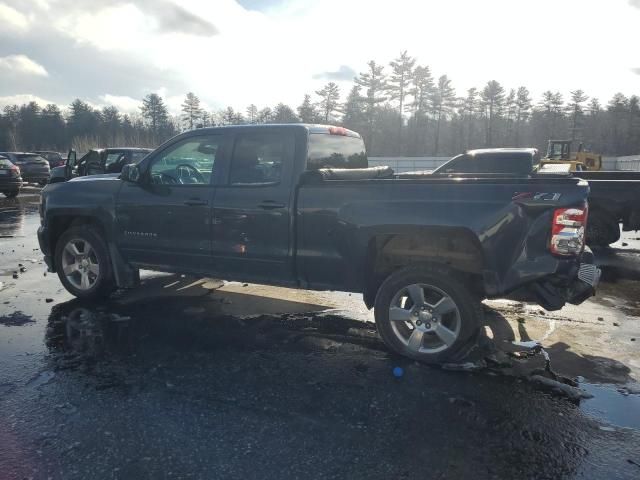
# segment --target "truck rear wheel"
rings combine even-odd
[[[609,215],[601,211],[589,212],[586,231],[586,242],[589,246],[600,247],[604,247],[616,242],[620,239],[620,229],[618,224],[615,220],[611,219]]]
[[[480,300],[446,269],[418,267],[408,267],[393,273],[382,284],[376,297],[375,306],[375,319],[379,334],[388,347],[399,354],[427,363],[437,363],[457,360],[466,351],[470,341],[477,338],[476,334],[481,326],[483,313]]]
[[[54,261],[57,273],[63,285],[70,293],[79,298],[90,299],[106,296],[115,289],[115,285],[110,258],[106,244],[91,225],[80,225],[66,230],[59,239],[56,245]]]

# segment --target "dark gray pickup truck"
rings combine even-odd
[[[481,299],[516,294],[532,298],[547,309],[558,309],[567,302],[580,303],[593,294],[600,275],[584,245],[588,187],[585,181],[564,176],[557,177],[474,175],[399,178],[387,167],[368,168],[363,140],[357,133],[338,127],[295,124],[227,127],[194,130],[175,137],[154,151],[137,165],[126,165],[120,175],[94,175],[46,186],[42,193],[39,241],[48,266],[72,294],[86,298],[107,294],[116,288],[134,287],[139,281],[138,269],[208,275],[226,279],[318,290],[361,292],[367,307],[374,307],[378,331],[390,349],[428,363],[458,358],[475,338],[482,321]]]

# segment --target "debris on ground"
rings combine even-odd
[[[456,371],[465,371],[469,372],[481,370],[487,368],[486,360],[482,359],[474,362],[456,363],[446,363],[442,364],[441,368],[445,370]]]
[[[552,393],[556,393],[565,396],[574,402],[578,402],[583,399],[593,398],[594,396],[581,389],[561,382],[562,381],[555,380],[539,375],[532,375],[529,379],[529,381],[545,389],[549,389]]]

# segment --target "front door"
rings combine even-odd
[[[128,260],[135,264],[153,267],[163,270],[183,272],[206,272],[210,270],[211,239],[211,206],[214,194],[214,180],[216,173],[216,165],[223,153],[224,135],[192,135],[178,140],[155,154],[141,165],[141,178],[139,183],[124,182],[120,190],[117,201],[118,244],[121,250]]]
[[[266,278],[280,282],[292,279],[291,232],[292,228],[291,205],[294,194],[292,184],[294,160],[295,138],[292,130],[275,129],[269,130],[239,132],[235,135],[229,169],[229,176],[227,184],[217,188],[213,212],[213,240],[212,251],[216,269],[234,278],[260,281]]]

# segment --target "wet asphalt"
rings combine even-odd
[[[36,190],[13,200],[0,199],[0,479],[72,479],[257,478],[477,479],[640,478],[640,430],[628,418],[640,418],[639,395],[625,395],[615,418],[600,418],[581,405],[538,389],[519,376],[504,376],[490,370],[468,373],[421,365],[390,355],[377,336],[373,325],[345,312],[328,311],[320,302],[263,298],[247,287],[247,293],[218,292],[219,281],[198,282],[182,276],[146,274],[140,290],[121,292],[106,302],[89,304],[73,299],[61,286],[55,274],[46,274],[34,233],[39,225]],[[635,252],[622,248],[606,262],[628,270]],[[224,307],[230,303],[246,305],[251,316],[229,315]],[[617,392],[593,385],[596,400],[612,395],[616,403],[623,397]],[[402,367],[404,376],[395,378],[393,368]]]

